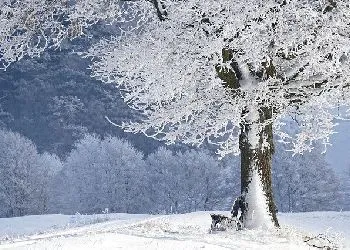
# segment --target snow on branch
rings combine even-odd
[[[141,132],[149,136],[172,143],[178,140],[196,145],[206,142],[218,145],[220,155],[239,152],[238,137],[244,124],[253,124],[258,136],[266,126],[273,124],[275,134],[286,143],[291,144],[294,154],[312,149],[313,141],[320,140],[326,145],[334,129],[334,107],[349,106],[350,52],[350,8],[347,0],[308,1],[294,0],[283,1],[269,0],[264,1],[248,0],[244,2],[236,0],[188,0],[184,1],[168,0],[141,0],[137,1],[117,0],[68,1],[64,0],[46,1],[25,0],[21,1],[2,1],[0,15],[0,67],[5,68],[10,64],[26,56],[39,56],[46,48],[58,48],[63,41],[84,35],[87,28],[101,21],[125,25],[126,29],[120,28],[119,36],[109,39],[103,39],[82,55],[92,58],[92,76],[105,82],[114,84],[119,87],[125,101],[129,106],[142,112],[145,118],[140,121],[120,125],[128,132]],[[286,130],[282,120],[292,116],[301,125],[295,136]],[[251,112],[257,112],[258,116],[251,121]]]
[[[325,145],[329,144],[329,137],[334,131],[334,107],[349,105],[349,58],[350,33],[348,25],[350,18],[350,9],[347,1],[339,1],[333,6],[331,2],[317,1],[306,3],[300,0],[282,1],[269,0],[265,1],[248,0],[244,2],[227,0],[211,1],[190,0],[186,1],[169,1],[161,1],[166,8],[167,18],[161,22],[157,19],[150,20],[141,33],[116,37],[108,41],[102,41],[91,48],[86,55],[95,58],[91,67],[93,76],[105,82],[116,84],[120,88],[125,100],[132,108],[142,111],[146,118],[138,123],[125,123],[121,126],[127,131],[144,133],[157,139],[161,139],[171,143],[178,140],[195,145],[199,145],[206,141],[220,146],[220,155],[239,152],[238,137],[242,124],[249,122],[249,110],[256,110],[262,116],[262,110],[271,109],[271,117],[252,121],[259,124],[258,134],[266,124],[274,124],[275,134],[286,143],[290,144],[294,153],[301,153],[305,150],[310,150],[314,141],[321,140]],[[299,130],[294,137],[284,130],[283,119],[294,116],[301,125]]]
[[[87,1],[80,0],[76,1],[59,0],[49,1],[22,0],[24,1],[1,1],[0,6],[0,69],[5,69],[12,63],[21,59],[26,56],[33,57],[39,56],[45,49],[52,48],[58,48],[65,39],[73,39],[85,35],[88,28],[100,21],[108,22],[131,23],[135,29],[135,23],[139,24],[149,18],[150,4],[145,1],[127,1],[119,0],[113,1],[105,0],[99,1],[95,0]]]

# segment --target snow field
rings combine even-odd
[[[325,243],[339,249],[350,249],[350,212],[322,212],[287,214],[278,214],[282,228],[278,230],[267,230],[263,228],[252,230],[244,230],[240,231],[230,230],[223,232],[209,233],[210,223],[210,212],[195,212],[186,214],[156,216],[152,215],[113,214],[103,215],[52,215],[32,216],[4,219],[0,219],[0,249],[140,249],[278,249],[314,249],[303,241],[308,237],[312,237],[320,233],[326,235],[332,242],[319,240],[312,242],[319,245]],[[220,213],[228,215],[228,211]]]

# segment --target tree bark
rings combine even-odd
[[[268,212],[274,225],[279,228],[278,220],[276,214],[276,208],[273,197],[272,186],[271,165],[272,167],[272,157],[274,150],[273,141],[272,124],[271,120],[272,114],[272,108],[260,108],[259,113],[259,120],[254,123],[248,121],[241,125],[240,143],[241,159],[241,194],[244,201],[249,191],[249,184],[250,184],[253,171],[258,171],[259,176],[263,187],[263,192],[266,197],[267,206],[269,211]],[[250,141],[252,137],[251,133],[256,133],[252,126],[256,126],[261,125],[259,129],[258,138],[258,143],[256,147],[251,147],[254,142]],[[246,218],[248,210],[253,208],[250,208],[248,203],[242,210],[243,218]]]
[[[272,186],[272,178],[271,174],[272,156],[274,152],[272,124],[272,117],[273,107],[267,107],[260,104],[255,108],[259,110],[254,110],[254,107],[248,107],[242,113],[241,131],[239,140],[241,156],[241,195],[239,205],[243,215],[243,220],[246,220],[249,213],[249,209],[255,209],[249,205],[246,198],[249,191],[249,187],[254,171],[258,172],[264,195],[266,196],[267,209],[272,222],[274,226],[279,227],[279,225],[276,214],[276,208],[273,197]],[[223,63],[230,63],[230,66],[224,65],[216,65],[216,69],[218,76],[223,82],[224,87],[232,91],[233,98],[239,93],[240,81],[243,77],[242,73],[238,64],[234,59],[233,50],[228,48],[222,48],[222,59]],[[262,63],[262,68],[260,72],[253,72],[255,76],[262,80],[277,77],[275,66],[271,60]],[[257,117],[253,119],[244,119],[243,116],[249,114]],[[258,138],[252,135],[258,131]],[[252,138],[255,139],[253,143]]]

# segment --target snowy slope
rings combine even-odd
[[[266,230],[251,230],[219,232],[214,234],[209,234],[210,220],[209,212],[197,212],[188,214],[161,216],[117,214],[86,216],[79,215],[75,216],[60,215],[29,216],[18,218],[0,219],[0,249],[313,249],[303,241],[307,235],[323,233],[341,249],[350,249],[350,212],[323,212],[288,214],[280,214],[279,216],[282,226],[281,230],[270,232]],[[317,240],[317,244],[323,243]]]

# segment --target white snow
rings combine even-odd
[[[259,133],[259,115],[258,108],[255,107],[257,106],[252,105],[248,107],[249,112],[246,118],[246,121],[251,124],[250,127],[250,131],[248,131],[248,140],[251,149],[255,149],[259,148],[259,138],[260,140]]]
[[[150,215],[138,214],[124,214],[126,213],[110,214],[82,215],[78,213],[74,215],[51,214],[47,215],[35,215],[19,217],[7,218],[0,218],[0,243],[7,239],[13,239],[22,237],[30,235],[39,235],[50,232],[50,233],[59,230],[68,229],[91,224],[95,224],[112,220],[118,220],[119,224],[123,224],[126,220],[129,224],[132,220],[136,220],[135,221],[150,217]]]
[[[319,212],[297,213],[284,213],[279,216],[280,223],[284,225],[291,225],[297,230],[302,231],[306,234],[311,234],[315,235],[322,234],[326,235],[330,239],[334,239],[335,241],[342,242],[339,246],[344,248],[341,249],[350,249],[350,211],[337,212],[329,211],[322,211],[324,212],[317,211]]]
[[[260,177],[256,168],[253,169],[251,176],[251,181],[248,187],[248,191],[246,197],[246,201],[248,205],[247,217],[246,218],[245,227],[251,229],[259,227],[269,229],[274,228],[271,215],[267,212],[269,211],[268,207],[268,203],[265,195],[263,189]]]
[[[303,241],[307,235],[322,233],[326,234],[336,245],[340,249],[350,249],[350,212],[322,212],[287,214],[280,214],[279,218],[282,226],[281,230],[268,230],[261,228],[253,230],[245,230],[239,231],[231,230],[210,234],[208,230],[210,226],[210,212],[196,212],[187,214],[154,216],[150,215],[139,215],[115,214],[87,216],[83,215],[76,216],[60,215],[27,216],[19,218],[0,219],[0,249],[134,249],[260,249],[313,249]],[[99,217],[110,221],[80,226],[85,223],[91,223],[99,221]],[[228,212],[220,212],[228,216]]]

